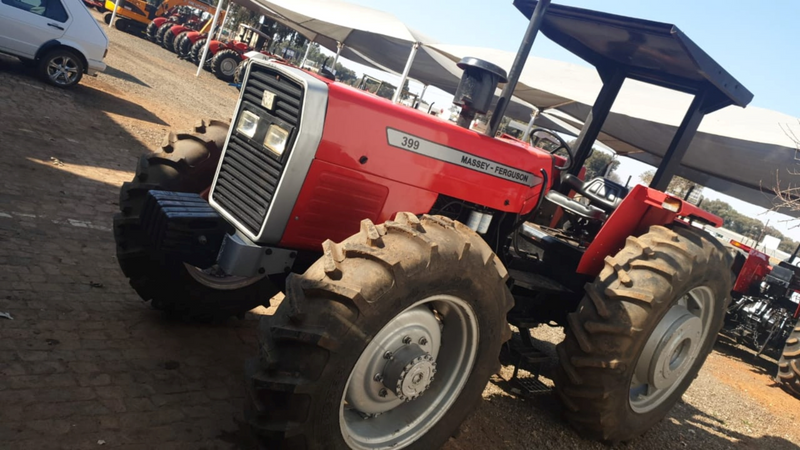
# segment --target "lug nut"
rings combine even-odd
[[[412,340],[411,337],[407,336],[405,336],[402,340],[403,344],[407,345],[410,344]]]
[[[379,391],[379,396],[381,397],[385,397],[389,394],[388,393],[387,389],[383,388]]]
[[[384,378],[382,374],[378,373],[379,374],[375,374],[373,378],[374,381],[379,382],[383,381]]]
[[[428,341],[425,337],[423,337],[419,339],[419,345],[423,345],[421,346],[427,345]]]
[[[392,359],[393,355],[394,354],[390,351],[388,351],[383,355],[384,359]]]

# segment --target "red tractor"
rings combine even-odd
[[[765,352],[780,360],[776,379],[780,385],[793,394],[800,396],[800,329],[798,322],[800,315],[800,268],[790,263],[797,257],[800,246],[787,261],[772,264],[767,254],[736,241],[730,241],[736,250],[733,270],[737,277],[732,290],[733,300],[727,314],[723,333],[732,338],[738,343],[756,350],[756,357]]]
[[[241,63],[248,59],[247,53],[256,51],[268,57],[275,56],[263,49],[269,42],[270,36],[255,28],[245,25],[241,25],[233,41],[224,42],[217,40],[212,40],[206,58],[205,69],[211,71],[217,78],[226,82],[234,81],[237,69]],[[199,60],[202,55],[202,48],[199,47],[196,64],[199,64]],[[201,45],[205,45],[205,40]]]
[[[466,57],[459,63],[464,72],[454,100],[462,109],[455,124],[286,64],[254,60],[248,65],[232,122],[201,122],[192,134],[170,134],[161,153],[142,157],[133,180],[123,185],[114,227],[119,265],[141,297],[168,314],[189,320],[216,320],[245,313],[282,290],[286,293],[275,314],[261,319],[258,356],[247,362],[247,419],[262,448],[439,448],[477,405],[488,379],[499,369],[498,354],[516,326],[522,339],[509,342],[520,366],[530,362],[529,329],[540,324],[564,325],[567,337],[557,347],[560,365],[554,382],[570,423],[585,436],[612,442],[634,439],[664,417],[695,378],[713,345],[731,298],[731,256],[719,241],[691,223],[721,225],[722,219],[664,192],[705,114],[730,105],[746,106],[753,95],[674,25],[527,0],[515,0],[515,5],[531,22],[511,74],[488,62]],[[551,131],[561,147],[552,153],[496,133],[538,30],[598,68],[604,83],[573,149]],[[579,175],[622,84],[627,77],[690,93],[695,97],[649,187],[626,188],[604,178],[581,180]],[[485,134],[466,128],[475,116],[487,112],[498,82],[507,82]]]

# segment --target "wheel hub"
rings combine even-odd
[[[633,410],[642,413],[650,411],[662,403],[677,387],[694,365],[701,352],[701,348],[708,334],[715,303],[714,295],[708,287],[698,287],[693,289],[673,305],[659,322],[649,337],[636,364],[631,383],[630,403]]]
[[[398,398],[407,402],[416,399],[429,388],[436,372],[436,363],[431,355],[424,351],[418,344],[410,344],[403,347],[395,354],[384,370],[382,378],[384,386],[393,392]]]

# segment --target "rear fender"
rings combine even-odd
[[[722,219],[674,196],[650,188],[642,185],[636,185],[611,215],[595,238],[586,250],[578,266],[576,272],[584,275],[597,276],[603,267],[605,257],[616,253],[623,247],[628,236],[637,236],[643,234],[653,225],[668,225],[676,221],[687,219],[695,220],[718,227],[722,225]]]

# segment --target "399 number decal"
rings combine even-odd
[[[411,149],[418,150],[420,145],[420,141],[412,138],[410,138],[403,136],[401,145],[407,148]]]

